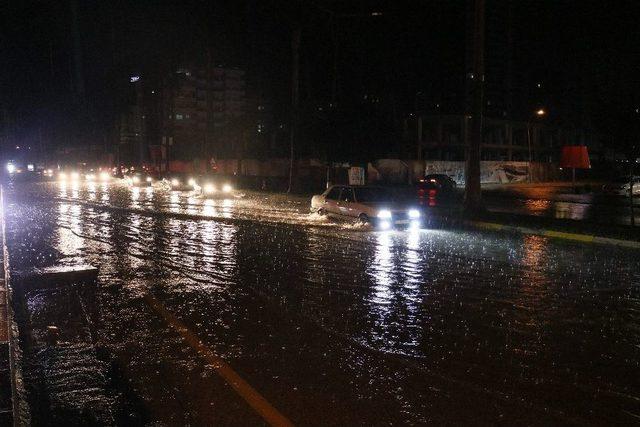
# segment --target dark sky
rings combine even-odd
[[[365,94],[393,103],[395,113],[406,113],[415,108],[459,114],[464,108],[465,49],[467,33],[467,2],[451,0],[433,1],[350,1],[326,0],[304,1],[264,0],[212,1],[78,0],[79,27],[87,101],[79,107],[74,96],[73,39],[70,1],[3,0],[2,5],[0,107],[9,112],[25,135],[50,124],[72,123],[81,108],[95,128],[108,128],[121,103],[120,92],[130,74],[159,75],[181,63],[202,61],[209,46],[217,63],[247,68],[253,93],[270,101],[284,115],[288,106],[291,30],[295,24],[302,26],[301,71],[301,95],[304,105],[325,105],[329,102],[334,48],[331,26],[334,22],[338,45],[339,104],[356,107]],[[486,96],[500,98],[508,56],[512,59],[513,95],[520,107],[518,114],[543,104],[557,121],[577,123],[587,114],[596,125],[611,123],[613,117],[633,111],[640,103],[640,17],[638,1],[595,2],[575,1],[511,1],[513,43],[510,56],[505,51],[505,25],[509,9],[508,1],[487,0],[487,82],[498,88]],[[383,16],[370,16],[371,12],[381,12]],[[542,84],[540,91],[533,85]]]

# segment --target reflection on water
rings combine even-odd
[[[139,201],[140,197],[140,188],[138,187],[133,187],[131,190],[131,202],[132,200],[131,207],[134,208],[140,208],[140,205]]]
[[[170,207],[169,207],[171,212],[178,213],[180,210],[180,206],[179,202],[180,200],[180,196],[178,192],[172,191],[174,192],[171,192],[169,197],[170,203]]]
[[[534,269],[537,269],[543,266],[541,263],[546,260],[547,248],[549,243],[549,239],[542,236],[532,235],[523,235],[523,252],[522,261],[525,265]]]
[[[423,265],[421,264],[420,249],[420,244],[421,230],[408,230],[405,249],[405,260],[403,264],[403,274],[405,275],[404,286],[404,296],[407,302],[407,310],[411,312],[415,313],[419,300],[418,295],[420,286],[423,282]]]
[[[79,188],[80,190],[80,184],[77,182],[73,182],[71,185],[72,192],[71,193],[71,197],[76,199],[79,198],[80,193]]]
[[[375,252],[367,271],[373,282],[372,295],[369,302],[371,315],[375,326],[370,332],[370,338],[363,338],[367,341],[371,339],[387,351],[403,353],[412,352],[411,348],[417,346],[422,333],[419,326],[420,306],[424,291],[423,287],[428,286],[424,279],[424,268],[422,264],[419,250],[422,231],[417,229],[400,232],[389,231],[377,233]]]
[[[216,214],[215,204],[213,200],[209,199],[206,199],[204,203],[203,210],[203,214],[207,216],[215,216]]]
[[[68,194],[67,190],[67,186],[66,182],[61,182],[59,186],[59,197],[66,198]]]
[[[232,217],[232,213],[233,201],[228,199],[224,199],[222,202],[222,216],[226,218],[230,218]]]
[[[537,213],[545,214],[550,208],[552,204],[552,200],[540,200],[530,199],[525,202],[526,208],[532,213],[539,212]]]
[[[187,199],[187,203],[185,211],[187,214],[194,215],[198,213],[198,205],[199,200],[193,196],[189,196]]]
[[[374,281],[374,297],[372,302],[383,307],[390,304],[391,295],[390,288],[393,283],[393,270],[395,266],[393,262],[391,249],[392,247],[392,231],[387,232],[379,232],[377,238],[377,243],[374,260],[370,267],[369,272]]]
[[[204,221],[200,223],[200,243],[199,252],[205,255],[204,260],[204,271],[213,273],[217,280],[208,282],[211,284],[215,283],[228,285],[234,279],[233,274],[236,270],[236,265],[235,261],[237,240],[236,237],[236,227],[231,226],[213,221]]]
[[[58,226],[58,232],[57,241],[55,246],[58,251],[65,256],[74,257],[80,255],[80,252],[83,247],[83,240],[81,236],[82,232],[82,221],[81,217],[82,209],[81,205],[75,204],[59,203],[58,216],[57,220]]]
[[[572,203],[562,202],[554,202],[555,214],[556,218],[566,219],[570,219],[579,220],[586,219],[588,214],[589,209],[589,205],[585,205]]]
[[[96,185],[94,182],[90,182],[89,184],[88,182],[86,186],[87,190],[87,195],[89,200],[92,201],[96,200]]]

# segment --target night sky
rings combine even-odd
[[[30,137],[34,132],[67,131],[79,122],[90,126],[97,137],[108,131],[123,103],[122,93],[130,75],[138,73],[152,80],[182,64],[203,62],[208,47],[217,64],[246,68],[251,94],[270,103],[283,122],[288,118],[291,57],[291,29],[298,24],[302,28],[300,93],[303,112],[318,111],[330,102],[334,37],[338,40],[338,108],[346,117],[361,109],[364,99],[377,99],[383,115],[396,122],[414,109],[445,113],[464,113],[468,5],[465,1],[304,1],[252,0],[223,2],[209,1],[78,1],[78,21],[85,92],[84,102],[78,101],[73,59],[73,27],[70,1],[49,2],[5,0],[2,5],[0,106],[22,137]],[[532,109],[542,105],[550,112],[550,119],[567,126],[588,126],[615,133],[621,122],[639,119],[633,115],[640,104],[640,33],[637,27],[640,16],[638,2],[530,1],[487,1],[486,17],[487,25],[487,100],[491,102],[486,114],[521,119]],[[501,106],[505,95],[504,71],[509,58],[512,62],[512,106],[507,113]],[[511,18],[512,48],[505,51],[506,21]]]

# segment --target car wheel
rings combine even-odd
[[[362,224],[366,224],[370,223],[370,218],[365,214],[360,214],[358,217],[358,222]]]

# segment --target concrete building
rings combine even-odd
[[[159,125],[159,144],[165,146],[168,158],[178,160],[190,160],[196,158],[222,158],[236,155],[245,150],[247,135],[252,130],[248,121],[244,71],[238,69],[218,67],[208,70],[204,68],[179,68],[174,75],[166,79],[159,95],[161,107]]]
[[[490,118],[485,118],[484,123],[482,153],[482,160],[553,162],[558,161],[562,145],[587,145],[593,160],[604,160],[605,153],[603,147],[608,145],[609,137],[593,134],[580,129],[565,129],[533,120],[529,122]],[[461,161],[465,159],[465,148],[471,120],[467,115],[439,115],[415,114],[404,121],[405,138],[410,156],[422,160],[440,160]]]

